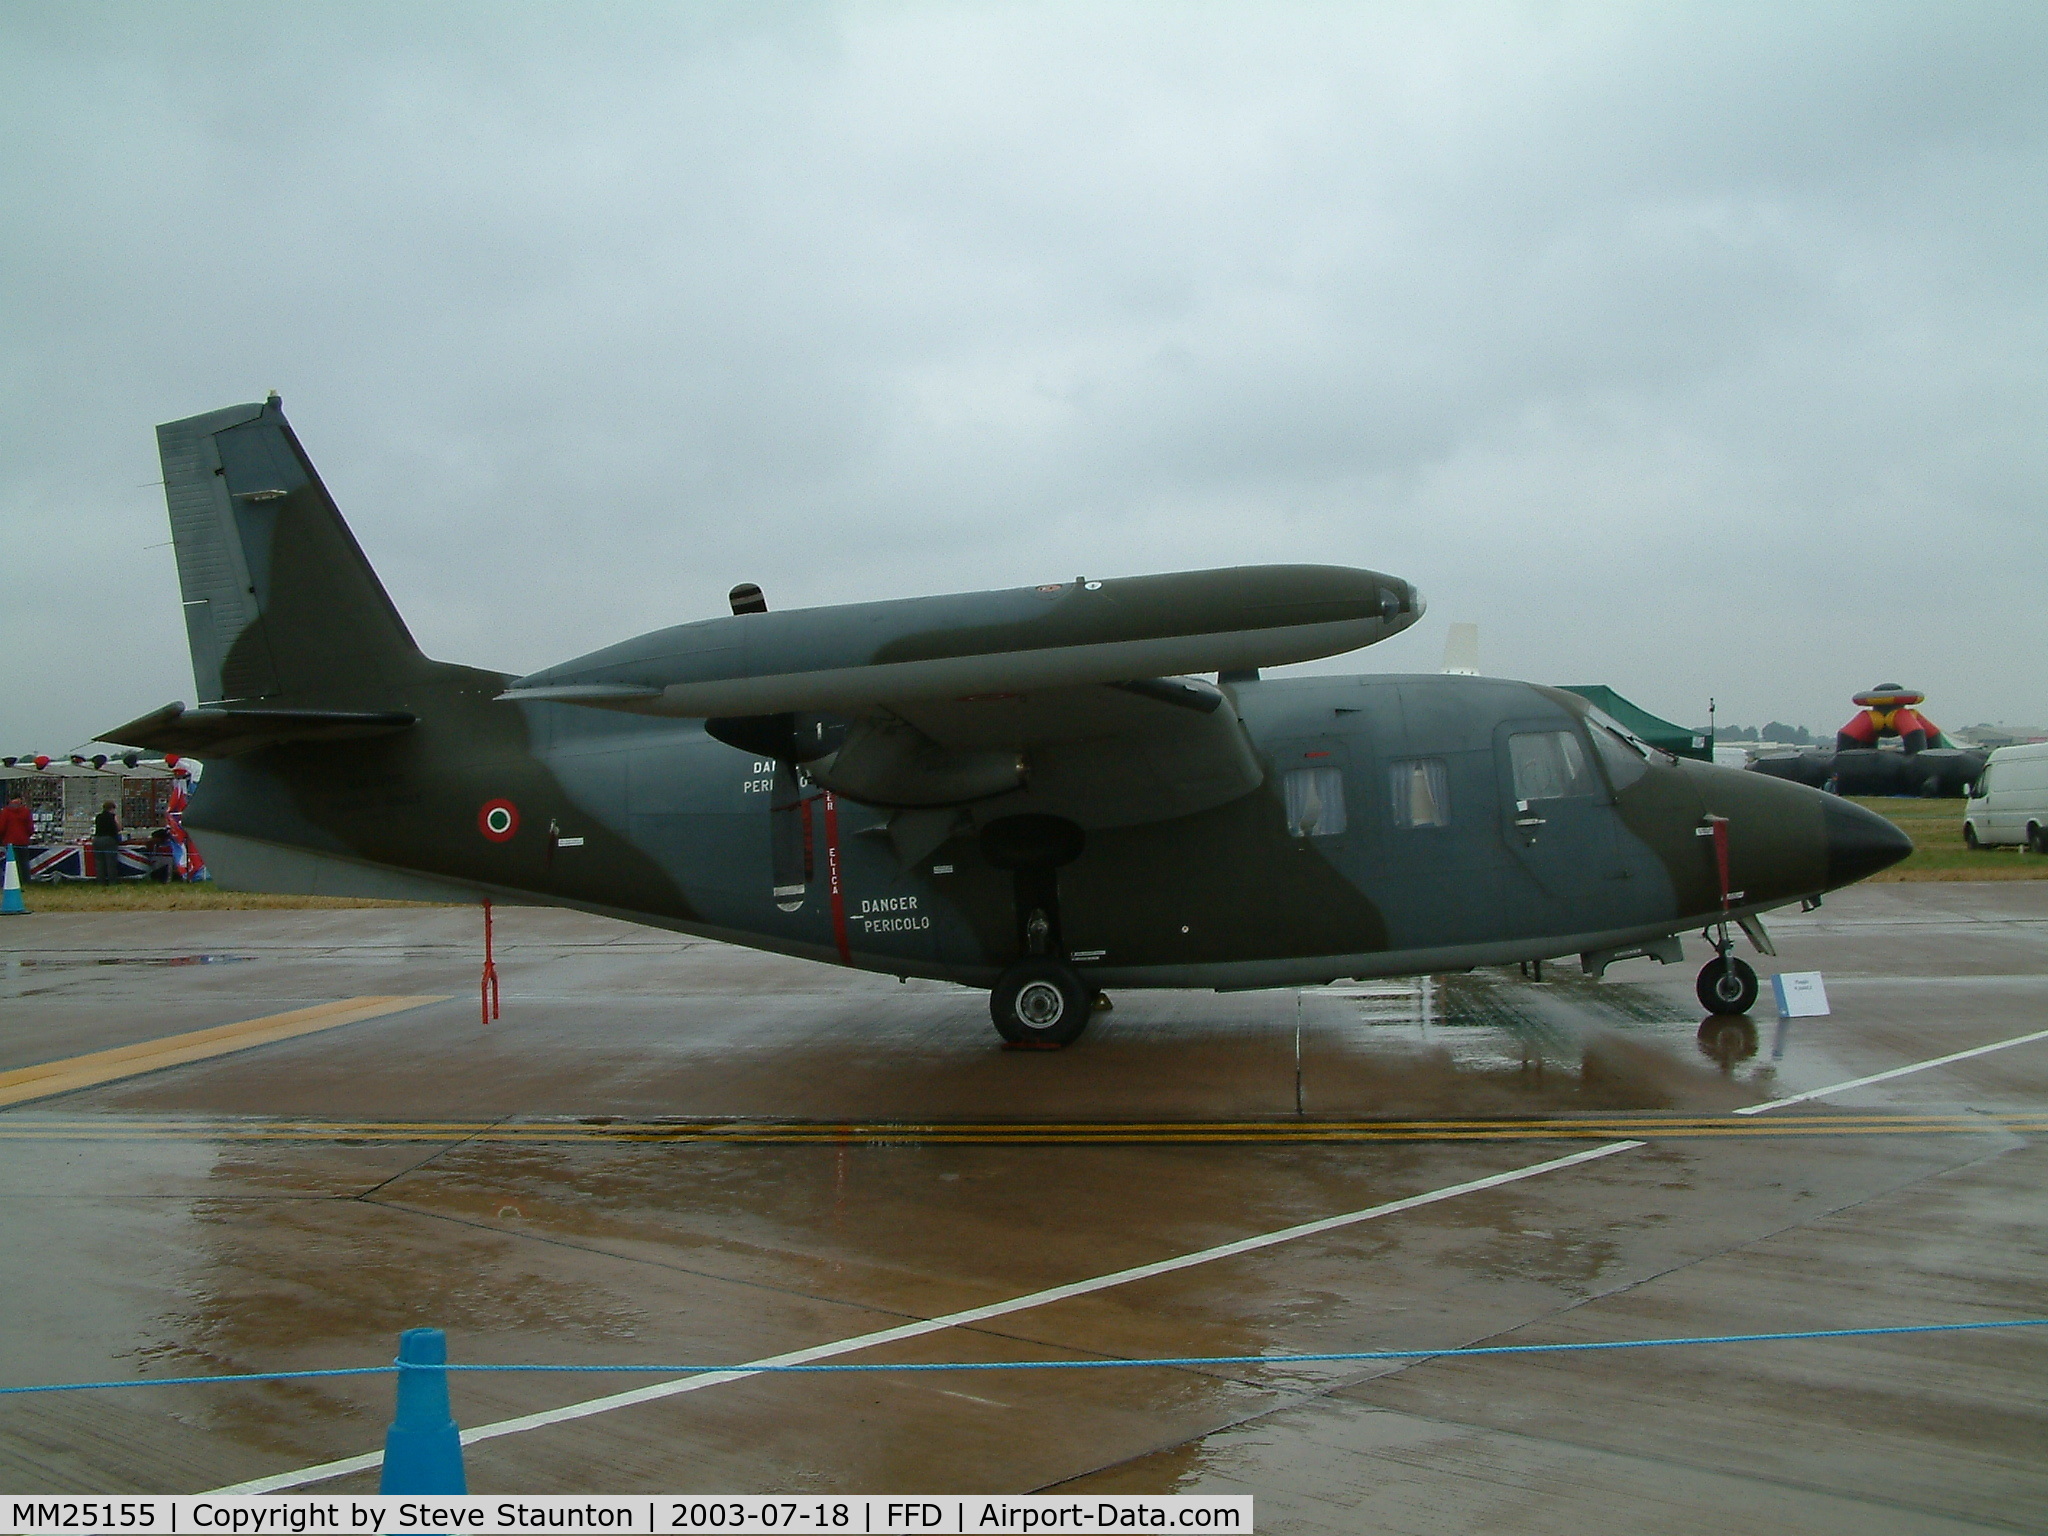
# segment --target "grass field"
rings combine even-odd
[[[1855,796],[1855,802],[1886,817],[1913,838],[1916,851],[1904,862],[1871,878],[1878,882],[2048,879],[2048,859],[2013,847],[1970,851],[1961,838],[1963,800]],[[232,892],[207,884],[187,886],[135,881],[108,888],[85,882],[30,886],[25,893],[29,909],[56,912],[190,910],[298,909],[420,906],[426,903]]]
[[[1962,841],[1963,800],[1890,797],[1852,797],[1856,803],[1886,817],[1912,838],[1916,851],[1903,862],[1870,878],[1877,882],[2048,879],[2048,859],[2013,846],[1970,851]]]
[[[33,912],[301,909],[426,906],[435,904],[413,902],[235,892],[204,882],[195,885],[167,884],[137,880],[106,887],[93,882],[33,883],[24,888],[25,905]]]

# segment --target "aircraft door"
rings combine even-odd
[[[1511,852],[1511,873],[1505,894],[1507,926],[1520,934],[1588,933],[1626,921],[1626,876],[1620,855],[1614,808],[1583,732],[1565,718],[1551,716],[1502,722],[1495,730],[1495,769],[1501,801],[1501,833]]]
[[[1386,910],[1396,947],[1430,947],[1443,944],[1488,942],[1498,937],[1501,856],[1492,829],[1493,786],[1491,752],[1446,750],[1425,737],[1411,747],[1412,738],[1391,742],[1364,783],[1376,820],[1367,885]]]

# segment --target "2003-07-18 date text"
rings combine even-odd
[[[675,1502],[670,1505],[670,1528],[749,1530],[789,1530],[828,1531],[849,1529],[853,1523],[853,1508],[848,1504],[830,1501],[740,1501]]]

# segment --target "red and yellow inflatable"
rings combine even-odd
[[[1863,709],[1837,732],[1837,751],[1877,748],[1882,738],[1897,737],[1906,752],[1915,753],[1928,746],[1947,748],[1951,745],[1939,728],[1914,708],[1924,701],[1925,695],[1890,682],[1854,696],[1853,702]]]

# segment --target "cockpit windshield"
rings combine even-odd
[[[1648,763],[1660,757],[1675,761],[1670,755],[1650,746],[1596,707],[1588,707],[1585,718],[1590,734],[1615,791],[1619,792],[1642,778],[1647,771]]]

